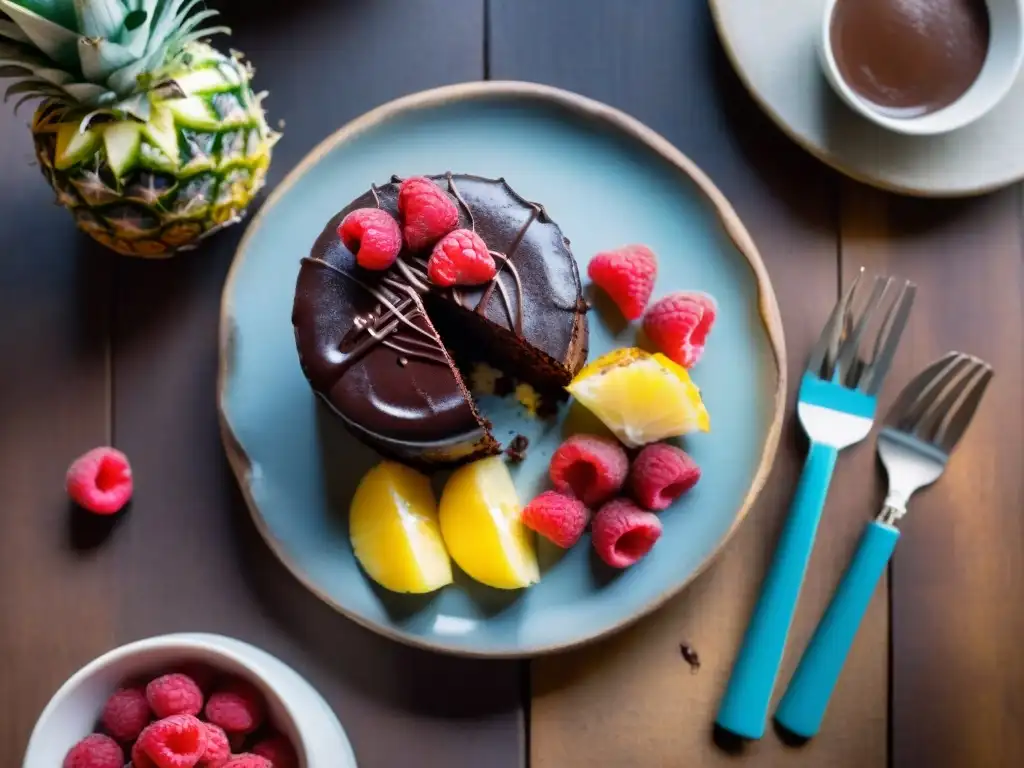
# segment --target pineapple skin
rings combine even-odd
[[[192,43],[159,75],[177,81],[186,98],[154,102],[154,113],[146,124],[130,119],[94,124],[87,130],[81,151],[62,151],[62,134],[79,134],[80,112],[67,120],[64,113],[73,106],[52,97],[39,105],[31,126],[37,159],[42,173],[56,193],[56,202],[71,212],[79,229],[101,244],[125,256],[163,259],[194,248],[202,239],[240,220],[265,181],[273,146],[281,135],[268,127],[260,97],[250,88],[252,70],[237,57],[228,57],[203,43]],[[110,138],[121,126],[138,144],[126,163],[120,150],[117,171],[110,161],[111,152],[123,145]]]

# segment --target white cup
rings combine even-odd
[[[73,675],[54,695],[38,719],[25,753],[22,768],[51,768],[62,765],[66,753],[78,741],[93,731],[106,699],[125,680],[187,662],[205,663],[225,673],[240,676],[258,687],[266,697],[269,718],[275,728],[289,738],[297,749],[301,768],[356,768],[355,758],[343,729],[324,700],[312,686],[284,663],[262,650],[232,638],[208,634],[176,634],[146,639],[120,647],[94,660]]]
[[[855,111],[867,119],[894,132],[910,135],[933,135],[949,132],[967,125],[991,111],[1004,97],[1016,81],[1024,52],[1024,0],[986,0],[990,24],[990,35],[988,51],[980,73],[971,86],[956,101],[934,112],[912,117],[898,117],[886,113],[856,93],[846,82],[837,65],[832,46],[831,23],[838,0],[826,0],[819,43],[819,53],[826,78],[843,101]]]

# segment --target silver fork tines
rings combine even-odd
[[[993,374],[992,367],[977,357],[957,352],[950,352],[932,364],[911,381],[900,395],[892,407],[887,421],[900,430],[934,445],[948,454],[962,436],[976,409]]]
[[[886,374],[892,363],[900,337],[908,321],[917,287],[908,281],[902,285],[895,301],[890,305],[876,339],[872,354],[872,368],[861,381],[861,390],[870,395],[876,395]]]
[[[809,357],[808,371],[826,381],[835,380],[843,386],[859,389],[869,395],[876,395],[891,364],[902,333],[908,320],[916,289],[914,284],[904,281],[896,292],[891,289],[899,283],[893,278],[874,277],[869,296],[862,302],[857,301],[863,273],[863,267],[834,308]],[[885,316],[877,331],[870,357],[865,360],[859,352],[868,328],[881,307],[886,307]]]
[[[860,367],[854,364],[859,361],[858,354],[864,333],[874,313],[893,282],[892,277],[885,279],[876,276],[873,282],[872,291],[860,314],[859,320],[848,330],[843,348],[837,361],[841,379],[846,386],[856,387],[861,371]],[[848,309],[852,325],[852,306]]]

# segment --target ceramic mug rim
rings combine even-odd
[[[990,112],[1003,100],[1018,78],[1024,56],[1024,0],[984,0],[991,19],[997,8],[1009,9],[1017,17],[1009,36],[1001,36],[999,44],[991,33],[985,64],[969,88],[954,101],[936,111],[913,117],[895,117],[887,115],[858,94],[846,81],[835,59],[831,39],[831,25],[838,0],[825,0],[818,40],[819,59],[829,84],[847,106],[868,120],[895,133],[916,136],[936,135],[949,132],[971,124]],[[1009,62],[1002,64],[998,70],[990,74],[985,73],[995,45],[1002,47],[1013,47]],[[968,94],[980,89],[987,91],[983,98],[976,98],[973,105],[965,101]]]

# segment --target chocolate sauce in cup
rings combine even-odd
[[[979,118],[999,102],[1016,80],[1024,47],[1024,17],[1021,0],[827,0],[820,48],[826,76],[842,99],[861,114],[879,124],[905,134],[934,134],[953,130]]]

